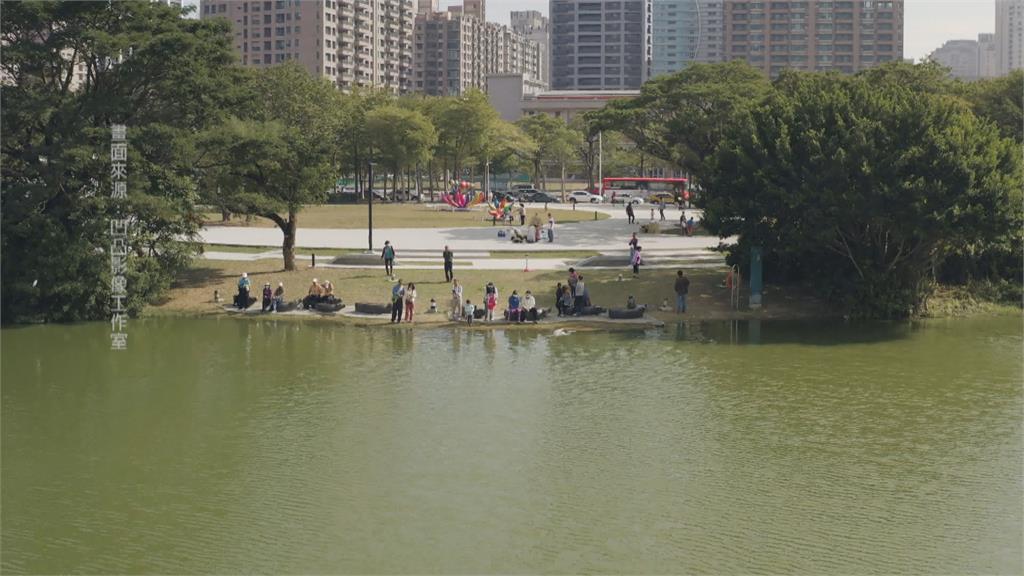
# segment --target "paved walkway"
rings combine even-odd
[[[607,212],[611,218],[555,225],[555,242],[514,243],[507,237],[497,237],[500,227],[422,228],[374,229],[374,249],[379,252],[385,240],[390,240],[396,250],[398,263],[404,268],[437,268],[440,253],[446,245],[456,252],[457,265],[464,268],[485,269],[523,269],[526,260],[503,258],[501,254],[490,255],[491,251],[518,251],[532,253],[529,264],[530,269],[563,269],[570,261],[563,258],[545,258],[544,253],[550,251],[593,251],[613,255],[627,255],[630,233],[639,231],[639,225],[628,225],[623,207],[595,206],[579,207],[579,210]],[[649,267],[718,267],[724,265],[724,256],[708,251],[719,244],[719,238],[708,236],[654,235],[638,234]],[[299,248],[366,249],[368,245],[367,231],[363,229],[331,229],[299,228],[295,245]],[[279,246],[282,238],[279,228],[205,227],[200,234],[204,242],[214,244],[248,246]],[[280,250],[270,250],[256,254],[210,251],[204,256],[209,259],[244,261],[280,257]],[[678,223],[679,209],[666,209],[666,224]],[[649,222],[649,210],[637,209],[639,223]],[[329,265],[325,257],[318,260],[318,265],[359,268],[363,265]],[[686,214],[699,219],[700,211],[687,209]]]

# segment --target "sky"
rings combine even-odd
[[[994,32],[994,0],[905,0],[905,14],[904,57],[919,60],[948,40],[957,39],[976,39],[978,33]],[[538,10],[546,15],[548,11],[548,0],[485,0],[488,20],[508,24],[511,10]],[[441,0],[442,7],[461,4],[461,0]],[[185,4],[198,5],[198,0],[185,0]]]

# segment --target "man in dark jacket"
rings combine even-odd
[[[676,313],[685,313],[687,309],[687,298],[690,281],[684,274],[683,270],[678,270],[674,287],[676,294]]]

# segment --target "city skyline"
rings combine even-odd
[[[992,33],[995,29],[995,0],[905,0],[904,57],[918,61],[943,45],[947,40],[976,39],[978,33]],[[488,0],[488,20],[503,24],[509,24],[511,10],[537,10],[548,17],[548,0]],[[463,0],[440,0],[440,9],[445,9],[450,5],[461,5]],[[184,0],[185,5],[198,6],[198,0]]]

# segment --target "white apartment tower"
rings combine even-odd
[[[541,57],[541,67],[538,78],[543,83],[550,84],[550,21],[537,10],[512,11],[510,21],[512,30],[524,36],[529,40],[536,42],[539,46]]]
[[[996,26],[995,38],[997,47],[997,55],[999,75],[1004,75],[1013,70],[1024,68],[1024,0],[996,0],[995,22]]]
[[[233,43],[243,65],[261,67],[295,60],[312,73],[330,79],[339,89],[348,90],[358,87],[376,87],[395,93],[404,93],[410,90],[413,60],[412,45],[415,6],[412,0],[325,0],[319,1],[289,0],[200,0],[200,18],[226,18],[232,25]]]

